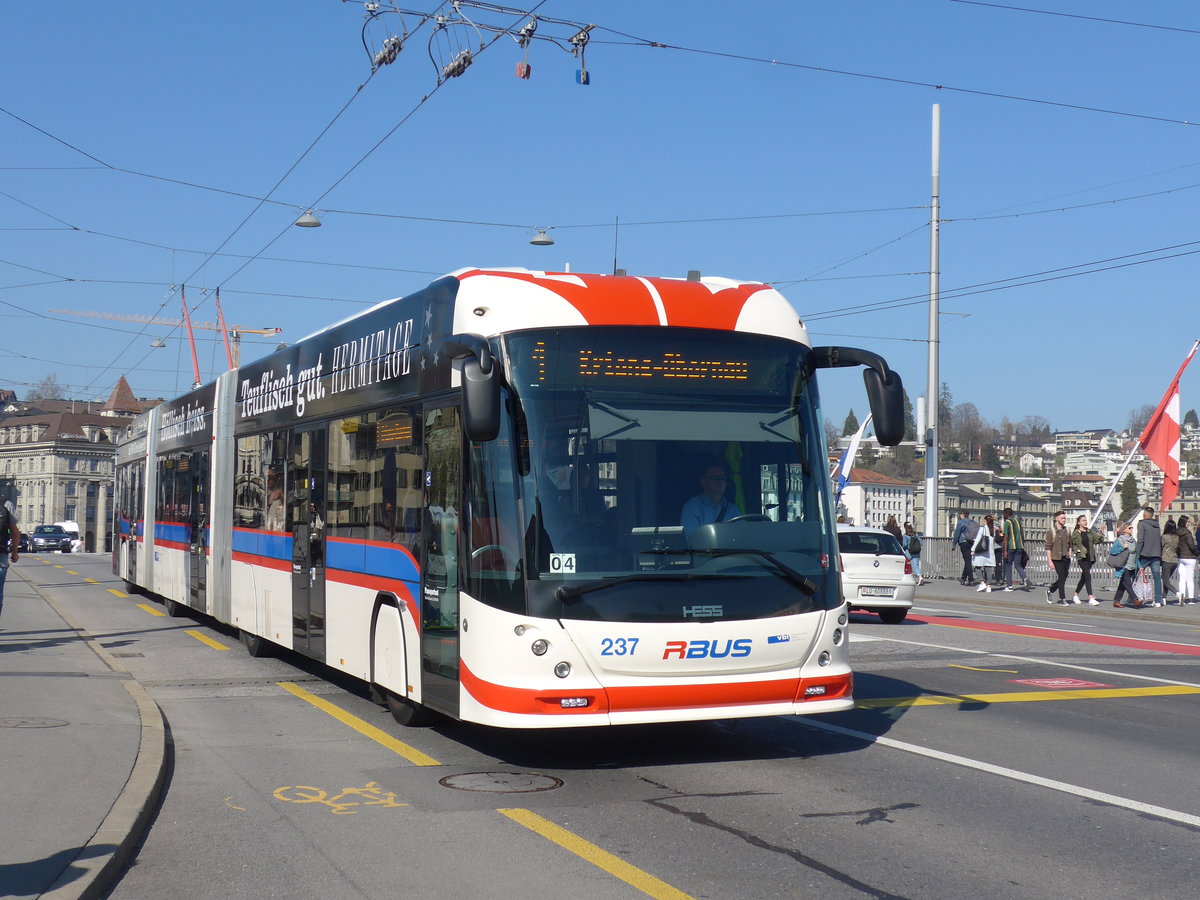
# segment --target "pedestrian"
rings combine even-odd
[[[1115,570],[1118,582],[1113,602],[1113,607],[1122,607],[1121,598],[1128,593],[1131,608],[1141,608],[1142,604],[1136,597],[1132,582],[1133,574],[1136,569],[1136,560],[1133,554],[1134,540],[1130,532],[1130,526],[1123,522],[1117,522],[1114,528],[1115,537],[1110,549],[1110,557],[1125,557],[1125,562]]]
[[[1105,538],[1097,530],[1089,529],[1086,515],[1079,515],[1070,536],[1071,553],[1082,571],[1072,597],[1072,604],[1082,604],[1079,594],[1081,589],[1086,588],[1088,604],[1094,606],[1099,604],[1094,595],[1091,576],[1091,570],[1096,560],[1096,546]]]
[[[1162,568],[1162,533],[1153,508],[1147,505],[1143,510],[1143,517],[1138,524],[1135,552],[1139,569],[1149,569],[1153,582],[1153,601],[1150,606],[1158,608],[1162,605],[1163,591]]]
[[[1195,575],[1197,551],[1195,536],[1190,528],[1190,518],[1186,515],[1180,515],[1177,527],[1178,544],[1177,553],[1178,557],[1177,580],[1177,598],[1181,606],[1195,602]]]
[[[1023,538],[1023,530],[1011,507],[1006,507],[1002,512],[1002,522],[1001,529],[1003,556],[1003,573],[1005,585],[1004,591],[1013,592],[1013,575],[1015,570],[1020,586],[1028,588],[1029,584],[1024,567],[1026,559]]]
[[[0,504],[0,613],[3,607],[3,592],[9,564],[18,562],[19,556],[20,533],[16,511],[10,499]]]
[[[969,517],[966,509],[960,509],[958,522],[951,542],[958,548],[963,559],[963,568],[960,577],[960,584],[967,585],[973,583],[972,546],[976,538],[979,527],[978,523]]]
[[[1066,510],[1059,510],[1054,515],[1051,526],[1047,531],[1045,538],[1048,566],[1056,575],[1056,580],[1047,588],[1046,603],[1055,604],[1053,594],[1057,591],[1059,595],[1058,604],[1068,605],[1065,593],[1066,582],[1070,564],[1070,531],[1066,526]]]
[[[921,585],[924,581],[921,573],[920,558],[922,543],[920,538],[910,523],[905,523],[905,533],[902,543],[904,550],[908,553],[916,579],[917,585]]]
[[[993,517],[989,514],[985,516],[985,522],[979,528],[972,546],[972,564],[979,573],[979,582],[976,591],[982,591],[991,592],[992,588],[991,582],[995,567],[996,553],[996,542]]]
[[[1172,584],[1178,565],[1178,557],[1179,537],[1177,531],[1177,523],[1170,517],[1162,528],[1162,555],[1163,605],[1167,605],[1169,594],[1173,591]]]
[[[892,516],[888,516],[886,524],[883,526],[883,530],[887,531],[897,538],[898,541],[903,541],[903,533],[894,515]]]

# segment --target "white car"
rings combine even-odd
[[[916,582],[911,563],[894,535],[881,529],[838,524],[837,528],[841,565],[841,577],[843,596],[850,609],[877,613],[885,624],[898,624],[902,622],[913,604]]]

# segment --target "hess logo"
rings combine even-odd
[[[662,658],[663,660],[674,658],[682,659],[723,658],[729,657],[737,658],[750,656],[752,647],[752,639],[720,640],[667,641]]]

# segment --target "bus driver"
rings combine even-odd
[[[681,521],[685,536],[690,536],[695,529],[706,524],[727,521],[741,515],[740,509],[725,498],[728,475],[724,466],[720,462],[713,461],[705,464],[699,475],[701,493],[688,500],[683,506],[681,512]]]

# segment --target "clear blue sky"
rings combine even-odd
[[[24,392],[52,372],[72,396],[106,397],[122,372],[139,396],[175,395],[191,384],[190,362],[177,330],[49,314],[50,308],[179,317],[180,300],[169,286],[186,280],[190,306],[219,285],[227,322],[254,328],[280,326],[291,341],[383,298],[403,295],[463,265],[611,272],[614,259],[633,274],[683,275],[687,271],[777,283],[808,322],[814,340],[881,351],[903,375],[914,402],[926,384],[931,107],[942,104],[942,380],[990,421],[1039,415],[1058,429],[1122,426],[1131,408],[1156,403],[1200,330],[1200,301],[1194,288],[1200,260],[1200,108],[1195,61],[1200,50],[1200,6],[1180,0],[1138,5],[1107,0],[1047,0],[1020,4],[1056,15],[950,0],[823,0],[729,3],[546,0],[536,11],[548,17],[596,24],[584,58],[593,83],[575,84],[579,60],[547,42],[533,42],[529,81],[513,76],[525,53],[507,36],[485,47],[465,74],[438,87],[434,64],[480,39],[468,26],[414,32],[396,61],[372,76],[363,44],[364,4],[324,0],[269,4],[227,0],[188,4],[64,2],[6,4],[0,58],[0,200],[0,385]],[[835,422],[866,407],[860,378],[846,369],[823,380],[824,413]],[[198,333],[205,379],[223,366],[211,333]],[[1200,407],[1200,364],[1183,381],[1182,409]],[[480,24],[520,24],[525,19],[464,8]],[[319,209],[320,229],[287,227],[309,205]],[[535,227],[552,227],[553,247],[530,246]],[[538,34],[563,37],[570,29],[543,23]],[[275,345],[248,340],[245,359]],[[216,319],[210,299],[193,316]]]

